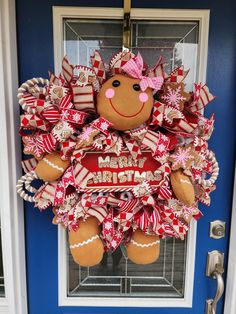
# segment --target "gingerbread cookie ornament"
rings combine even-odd
[[[214,128],[214,115],[209,119],[203,116],[202,111],[214,97],[205,84],[194,84],[194,92],[188,93],[185,89],[184,80],[188,73],[182,65],[166,75],[162,58],[150,70],[144,63],[140,53],[136,55],[128,51],[116,53],[107,67],[99,52],[95,51],[91,59],[91,68],[83,65],[71,65],[65,56],[62,62],[62,71],[58,77],[51,73],[49,81],[42,78],[34,78],[23,83],[19,90],[18,98],[24,112],[20,120],[20,133],[22,137],[25,154],[32,155],[21,162],[25,173],[17,182],[17,191],[22,198],[41,210],[53,210],[54,216],[53,223],[62,225],[68,230],[69,246],[74,261],[82,266],[91,267],[100,263],[105,252],[115,250],[122,244],[126,247],[128,259],[134,263],[144,265],[155,262],[159,258],[161,239],[166,237],[185,238],[190,227],[190,219],[198,219],[203,215],[198,208],[199,201],[210,206],[210,193],[214,191],[219,169],[214,153],[208,149],[208,143]],[[36,189],[33,183],[40,179],[40,188]]]
[[[78,230],[74,231],[73,230],[69,232],[69,240],[71,253],[75,262],[79,264],[80,266],[84,266],[88,267],[96,265],[100,263],[102,259],[104,251],[104,247],[102,241],[99,236],[100,232],[99,228],[98,221],[95,217],[91,217],[84,221],[80,218]],[[89,255],[88,253],[89,250]]]
[[[131,58],[122,68],[122,70],[127,73],[120,74],[116,74],[109,79],[102,85],[97,97],[97,111],[101,117],[109,121],[112,125],[113,129],[120,131],[132,130],[144,124],[149,119],[153,106],[154,101],[153,96],[153,91],[160,89],[163,81],[163,77],[157,77],[149,78],[142,75],[143,67],[143,61],[141,56],[139,53],[136,58]],[[150,236],[140,230],[133,234],[141,242],[133,242],[128,246],[127,251],[130,260],[140,264],[145,264],[153,262],[158,258],[160,249],[159,238],[155,236]],[[90,247],[86,245],[83,249],[83,256],[90,255]],[[85,222],[87,230],[90,230],[90,225]],[[77,234],[78,240],[80,237],[80,229],[78,229]],[[152,240],[154,239],[158,239],[154,246]]]
[[[130,242],[128,243],[127,248],[127,254],[129,259],[133,262],[137,264],[143,264],[143,265],[152,263],[156,261],[159,257],[160,251],[160,240],[158,236],[152,235],[148,235],[143,232],[139,229],[135,231],[134,232]]]

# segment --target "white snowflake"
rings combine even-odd
[[[64,183],[62,181],[58,183],[58,187],[60,188],[64,188]]]
[[[101,198],[99,201],[99,204],[102,205],[106,202],[105,198]]]
[[[81,121],[81,113],[80,115],[77,111],[73,116],[73,120],[77,123]]]
[[[102,122],[100,126],[103,131],[108,130],[106,129],[110,126],[109,125],[108,123],[104,121],[105,122]]]
[[[160,152],[164,152],[166,150],[166,146],[164,144],[160,144],[158,147],[158,149]]]
[[[108,230],[110,230],[112,227],[112,223],[110,222],[106,222],[105,224],[105,228]]]
[[[63,111],[61,115],[62,119],[68,119],[69,114],[68,111]]]
[[[177,89],[173,89],[169,86],[167,86],[167,90],[168,90],[166,95],[162,96],[162,97],[167,103],[167,104],[172,106],[178,109],[182,109],[180,107],[180,103],[186,99],[185,97],[181,96],[181,87],[180,85]]]
[[[58,198],[61,198],[63,195],[64,194],[60,191],[59,190],[56,194],[57,199]]]
[[[33,152],[36,157],[40,157],[42,155],[42,151],[38,145],[36,144],[35,139],[29,136],[30,137],[25,137],[25,147],[26,151],[29,150],[27,151]]]
[[[172,166],[175,167],[178,165],[180,165],[184,168],[186,168],[186,164],[188,161],[189,160],[195,158],[189,153],[191,148],[190,147],[186,149],[182,149],[181,147],[178,147],[178,151],[174,154],[173,153],[172,158],[176,160],[173,164]]]

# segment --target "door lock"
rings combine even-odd
[[[211,278],[216,279],[217,283],[217,287],[216,294],[214,298],[215,299],[210,299],[206,300],[206,305],[205,314],[216,314],[217,303],[223,294],[224,290],[224,283],[222,275],[224,271],[224,253],[214,250],[215,251],[208,252],[207,261],[206,271],[206,275]]]
[[[210,223],[210,237],[215,239],[219,239],[224,237],[225,235],[225,222],[224,222],[220,220],[215,220]]]

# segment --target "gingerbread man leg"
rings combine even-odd
[[[160,250],[160,241],[158,236],[145,234],[142,230],[138,229],[133,233],[133,234],[130,242],[128,243],[126,248],[128,257],[131,261],[137,264],[149,264],[154,262],[159,258]]]
[[[178,200],[185,204],[190,206],[194,204],[195,198],[195,194],[193,185],[191,182],[190,178],[186,175],[184,174],[182,169],[178,169],[180,170],[172,171],[172,172],[170,176],[171,183],[173,191]]]
[[[79,222],[79,227],[76,231],[72,231],[74,230],[69,231],[69,241],[71,253],[75,262],[81,266],[89,267],[94,266],[100,263],[103,257],[104,251],[104,247],[102,241],[99,236],[100,232],[99,228],[98,221],[95,217],[90,217],[84,222],[81,218]]]

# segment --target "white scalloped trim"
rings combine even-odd
[[[182,179],[181,177],[180,181],[181,183],[185,183],[191,185],[190,181],[186,180],[187,179]]]
[[[59,171],[64,172],[65,169],[61,167],[58,166],[50,161],[45,157],[44,156],[43,161],[53,168],[58,170]]]
[[[146,248],[151,247],[155,245],[160,243],[160,240],[157,240],[153,242],[145,244],[139,243],[135,241],[134,241],[132,238],[130,242],[135,245],[142,248]]]
[[[71,245],[70,244],[70,249],[80,248],[81,247],[90,243],[99,238],[99,235],[95,235],[97,236],[94,236],[85,241],[81,242]]]

